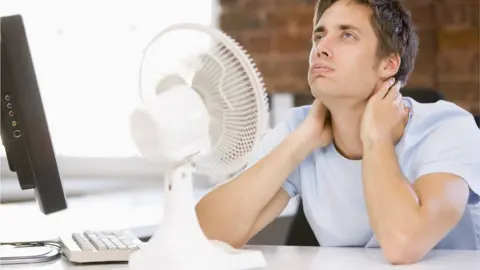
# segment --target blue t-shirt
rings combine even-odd
[[[439,249],[480,249],[480,132],[471,114],[451,102],[441,101],[434,103],[419,103],[410,98],[404,98],[406,105],[411,108],[410,117],[403,137],[395,147],[400,167],[405,177],[412,183],[422,175],[439,172],[446,172],[458,175],[466,181],[470,188],[469,202],[463,217],[453,230],[434,248]],[[291,197],[298,195],[301,196],[306,217],[321,246],[342,246],[375,247],[379,246],[370,227],[363,190],[361,160],[348,160],[338,153],[334,145],[330,144],[326,147],[317,149],[296,168],[284,182],[283,187]],[[254,152],[248,167],[260,160],[282,142],[307,117],[310,106],[293,108],[284,121],[279,124],[266,135],[259,146]]]

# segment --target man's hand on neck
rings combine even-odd
[[[375,93],[369,100],[365,109],[361,122],[361,129],[360,136],[364,147],[368,147],[376,143],[385,143],[395,145],[403,135],[406,124],[408,119],[409,109],[405,107],[400,92],[400,83],[395,83],[393,78],[382,84],[379,91],[375,91]]]
[[[331,126],[330,113],[321,100],[317,99],[313,102],[308,115],[298,130],[302,135],[301,136],[309,143],[310,152],[314,150],[319,147],[323,147],[329,145],[332,140],[332,133]]]
[[[363,156],[364,143],[367,146],[375,142],[387,141],[394,144],[402,137],[407,118],[408,112],[402,101],[402,97],[399,93],[400,84],[393,85],[394,80],[389,80],[379,85],[370,99],[364,102],[350,103],[344,100],[335,101],[329,100],[324,101],[331,114],[331,120],[333,141],[338,152],[346,158],[354,160],[361,160]]]
[[[331,123],[332,127],[334,144],[338,152],[347,159],[356,160],[362,159],[363,153],[363,147],[360,135],[362,117],[368,101],[356,101],[343,99],[341,100],[337,99],[333,100],[328,98],[320,97],[325,103],[331,115]]]

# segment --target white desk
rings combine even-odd
[[[92,230],[104,230],[127,229],[132,231],[139,237],[147,237],[153,234],[162,218],[163,210],[163,188],[152,187],[147,189],[132,189],[125,191],[100,194],[68,199],[68,209],[48,216],[42,215],[36,202],[16,204],[0,204],[0,242],[39,241],[50,239],[54,239],[59,235],[73,231]],[[298,198],[293,198],[280,216],[291,216],[295,214],[298,206]],[[198,200],[210,190],[198,187],[194,192],[195,200]]]
[[[378,249],[325,248],[307,247],[265,246],[254,246],[249,248],[261,250],[264,252],[268,265],[265,270],[342,270],[357,270],[395,269],[418,270],[449,270],[453,269],[470,270],[480,270],[480,252],[470,251],[433,251],[420,262],[414,265],[396,266],[392,266],[386,262]],[[63,258],[56,261],[47,263],[27,265],[6,266],[1,269],[10,270],[104,270],[111,269],[128,270],[128,264],[92,265],[94,266],[76,266],[71,264]]]
[[[129,228],[135,230],[139,228],[147,228],[146,234],[151,233],[161,219],[162,213],[162,191],[157,189],[133,191],[108,195],[98,195],[69,200],[69,210],[47,217],[41,215],[36,204],[8,205],[0,205],[0,241],[29,241],[50,239],[61,233],[69,232],[73,230],[94,229],[118,229]],[[378,250],[374,249],[340,249],[274,246],[252,246],[251,248],[263,250],[268,263],[267,270],[287,270],[316,269],[323,270],[334,269],[338,270],[349,269],[402,269],[425,270],[459,269],[464,270],[480,270],[480,252],[464,251],[435,251],[428,255],[426,259],[417,265],[397,267],[393,267],[386,263]],[[88,270],[129,269],[126,264],[117,264],[86,266],[74,266],[63,258],[57,261],[41,264],[4,266],[0,269],[31,270]],[[297,203],[294,199],[281,215],[291,215],[296,211]],[[198,200],[205,192],[200,190],[196,196]],[[136,231],[141,235],[142,231]]]

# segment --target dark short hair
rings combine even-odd
[[[410,12],[400,0],[351,0],[352,2],[367,6],[372,11],[371,22],[375,32],[379,41],[379,45],[377,49],[377,57],[382,58],[394,53],[398,53],[401,58],[401,64],[395,77],[396,81],[400,81],[405,85],[411,72],[414,68],[416,56],[417,56],[419,39],[412,21]],[[314,28],[318,23],[325,10],[339,0],[318,0],[315,8],[314,23]]]

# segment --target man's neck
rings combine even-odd
[[[360,127],[363,114],[366,104],[346,105],[341,101],[331,103],[326,105],[331,114],[331,119],[333,135],[333,141],[337,151],[347,159],[358,160],[362,159],[363,153],[363,145],[360,138]]]

